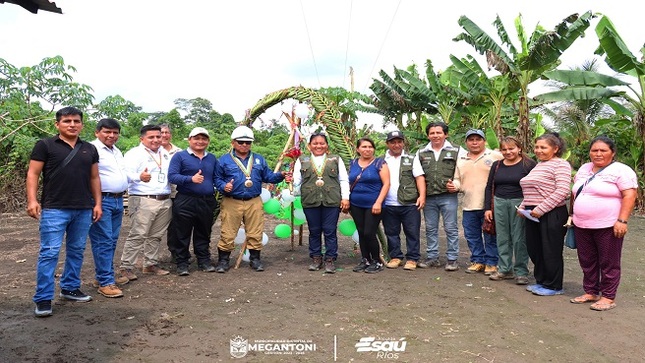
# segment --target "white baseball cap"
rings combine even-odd
[[[204,135],[210,138],[209,131],[202,127],[196,127],[192,129],[188,137],[191,138],[198,135]]]

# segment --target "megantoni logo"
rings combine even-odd
[[[399,358],[399,352],[405,352],[407,342],[405,341],[405,337],[398,339],[377,339],[374,337],[363,337],[355,344],[355,348],[357,348],[357,352],[377,352],[376,358],[397,359]]]
[[[240,336],[237,336],[230,340],[230,353],[232,357],[237,358],[242,358],[247,355],[248,349],[248,340],[246,340]]]

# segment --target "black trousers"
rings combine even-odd
[[[177,266],[187,266],[190,258],[190,253],[189,248],[190,246],[191,236],[193,241],[193,251],[197,259],[199,265],[207,264],[211,262],[210,245],[210,237],[213,221],[213,215],[217,202],[214,195],[201,196],[197,196],[178,193],[173,204],[173,222],[175,222],[176,239],[176,245],[171,247],[175,250],[172,251],[176,257]]]
[[[566,206],[560,206],[546,213],[539,218],[539,223],[526,219],[526,233],[525,237],[529,256],[534,264],[534,275],[537,283],[549,289],[556,290],[562,289],[564,268],[563,255],[564,238],[566,231],[566,227],[564,227],[568,217],[568,212]]]
[[[381,220],[382,214],[376,215],[372,213],[371,208],[361,208],[356,206],[350,205],[350,213],[356,225],[359,236],[359,244],[362,257],[366,259],[371,263],[380,262],[380,248],[377,236],[378,227]]]

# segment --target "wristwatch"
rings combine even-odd
[[[616,219],[618,220],[616,221],[624,224],[627,224],[628,223],[627,220],[620,219]]]

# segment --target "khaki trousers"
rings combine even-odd
[[[218,243],[218,249],[225,251],[234,251],[234,240],[240,227],[243,221],[246,234],[247,248],[255,250],[262,250],[262,235],[264,227],[264,215],[263,204],[261,198],[257,197],[247,201],[232,199],[234,198],[226,197],[222,199],[220,217],[221,215],[221,228],[220,239]]]
[[[144,197],[130,196],[128,202],[128,212],[131,222],[131,226],[130,231],[125,243],[121,259],[121,268],[133,269],[137,258],[142,250],[144,257],[143,267],[151,266],[158,264],[160,252],[160,245],[162,237],[166,231],[170,222],[172,214],[172,201],[169,199],[161,201]]]

